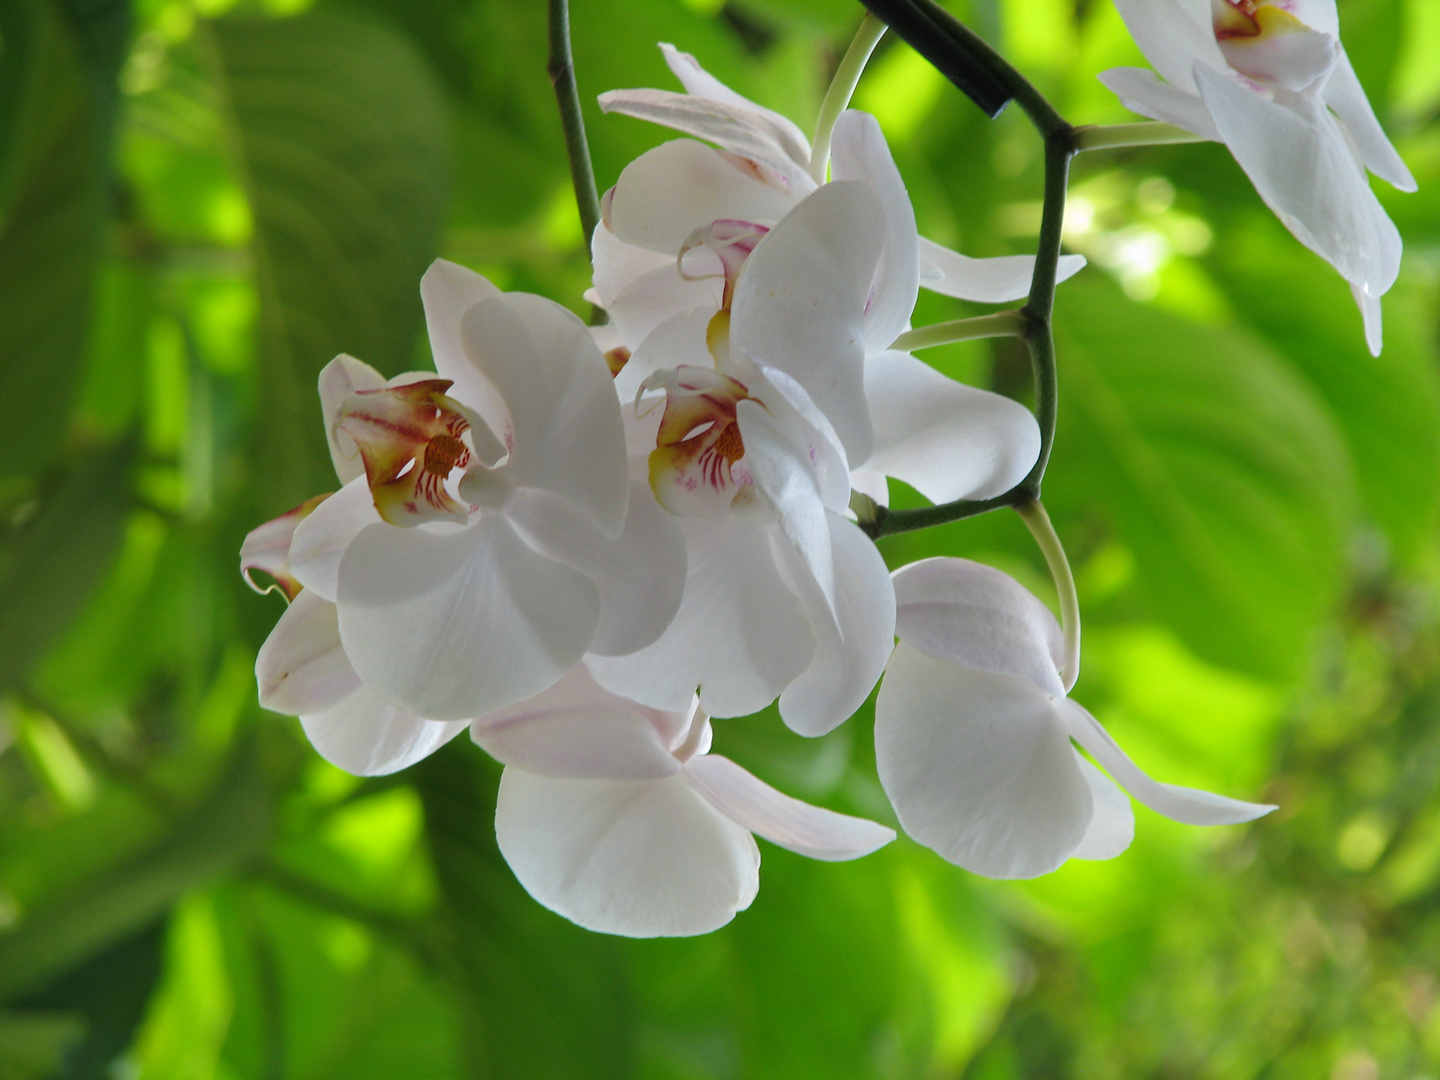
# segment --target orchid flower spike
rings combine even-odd
[[[965,559],[933,558],[908,565],[895,573],[898,645],[889,663],[876,705],[876,747],[879,776],[906,833],[953,863],[983,876],[1006,879],[1035,877],[1055,870],[1069,858],[1108,859],[1123,853],[1133,838],[1134,822],[1130,801],[1117,783],[1152,809],[1181,822],[1200,825],[1234,824],[1260,817],[1276,808],[1155,781],[1134,763],[1090,713],[1068,698],[1058,673],[1063,651],[1061,629],[1048,608],[1008,574]],[[1073,739],[1105,772],[1079,753]]]
[[[1266,203],[1301,242],[1333,265],[1349,283],[1363,316],[1368,346],[1378,356],[1382,346],[1381,298],[1397,278],[1402,248],[1400,234],[1368,186],[1366,168],[1403,191],[1416,191],[1415,181],[1382,129],[1340,41],[1336,0],[1115,0],[1135,41],[1164,80],[1141,68],[1114,68],[1099,77],[1134,112],[1178,125],[1202,137],[1225,142]]]

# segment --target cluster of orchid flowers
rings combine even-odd
[[[856,859],[893,840],[891,828],[791,799],[711,749],[712,722],[777,706],[784,723],[801,736],[822,737],[855,713],[880,680],[875,727],[878,775],[905,832],[955,864],[994,878],[1033,878],[1074,858],[1109,859],[1129,846],[1135,825],[1127,792],[1161,813],[1192,824],[1243,823],[1272,808],[1151,780],[1068,693],[1078,673],[1080,628],[1071,602],[1064,625],[1013,577],[966,559],[931,558],[890,573],[863,525],[896,477],[936,503],[1003,497],[1031,473],[1043,446],[1037,419],[1018,402],[952,381],[906,351],[919,288],[993,304],[1027,295],[1034,258],[971,259],[920,237],[905,186],[874,117],[833,107],[812,145],[792,122],[737,95],[672,46],[660,46],[686,93],[635,89],[602,95],[601,106],[684,133],[633,161],[603,198],[588,299],[610,316],[595,328],[546,298],[502,291],[473,271],[438,260],[420,282],[435,370],[389,378],[343,354],[321,372],[319,392],[339,489],[254,530],[242,547],[242,572],[267,572],[291,601],[256,660],[262,705],[298,717],[316,751],[347,772],[373,776],[406,768],[464,731],[504,766],[494,821],[500,849],[524,887],[543,905],[593,930],[633,936],[692,935],[720,928],[757,895],[758,837],[819,860]],[[1333,0],[1184,0],[1118,0],[1132,31],[1169,83],[1130,68],[1103,76],[1134,109],[1228,143],[1283,221],[1352,282],[1374,348],[1379,346],[1379,297],[1395,279],[1400,241],[1365,183],[1362,161],[1400,186],[1414,186],[1371,113],[1336,36]],[[1038,502],[1017,504],[1055,566],[1064,560]],[[873,23],[856,41],[861,63],[879,35]],[[1057,280],[1079,271],[1082,258],[1060,258]]]

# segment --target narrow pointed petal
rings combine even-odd
[[[968,668],[1023,677],[1056,698],[1065,696],[1058,670],[1063,661],[1063,636],[1056,618],[1043,603],[1008,574],[971,560],[937,557],[911,563],[893,574],[897,606],[896,632],[904,643],[934,658]]]
[[[765,707],[810,664],[815,649],[809,621],[776,567],[765,526],[734,517],[718,522],[687,520],[681,523],[686,534],[689,571],[679,613],[657,643],[625,657],[591,657],[586,660],[599,683],[613,692],[660,709],[679,712],[687,708],[697,686],[701,687],[701,706],[709,715],[723,717],[747,715]]]
[[[845,861],[869,854],[895,839],[894,831],[878,823],[813,806],[775,790],[732,761],[718,754],[693,757],[684,767],[684,778],[710,803],[739,825],[779,846],[814,859],[829,861]]]
[[[1137,766],[1091,714],[1075,702],[1066,700],[1059,703],[1059,713],[1073,738],[1132,796],[1159,813],[1186,824],[1199,825],[1237,824],[1256,819],[1276,809],[1275,805],[1249,803],[1197,789],[1157,782]]]
[[[927,656],[901,642],[891,660],[877,700],[875,730],[878,774],[906,833],[964,869],[993,878],[1031,878],[1053,871],[1071,856],[1084,839],[1093,817],[1093,796],[1055,711],[1054,700],[1035,684],[1018,676],[964,669]]]
[[[441,722],[422,719],[386,703],[362,685],[348,697],[325,712],[301,716],[301,725],[311,744],[324,759],[354,776],[377,776],[391,774],[422,760],[466,729],[468,721]]]
[[[763,365],[787,372],[802,386],[833,425],[850,461],[864,461],[870,454],[872,434],[864,397],[865,313],[874,272],[885,249],[884,211],[872,186],[858,181],[833,181],[809,196],[767,234],[750,256],[740,276],[732,308],[731,337],[733,347]]]
[[[629,780],[658,779],[680,771],[680,764],[668,748],[689,723],[688,713],[665,713],[612,694],[600,687],[583,664],[579,664],[554,685],[533,698],[475,720],[470,731],[474,742],[501,763],[551,778]]]
[[[297,716],[324,711],[338,704],[359,688],[360,682],[342,648],[334,605],[303,589],[278,621],[257,654],[256,673],[260,704],[271,711]]]
[[[808,585],[798,567],[787,576],[805,606],[817,647],[811,664],[785,689],[780,698],[781,717],[792,730],[809,737],[824,735],[849,718],[866,700],[885,667],[894,645],[896,609],[893,589],[887,567],[875,546],[855,524],[831,511],[827,521],[835,568],[836,594],[833,609],[826,606],[813,585]]]
[[[1118,67],[1099,73],[1099,81],[1116,94],[1127,109],[1152,119],[1173,124],[1209,140],[1224,141],[1206,106],[1195,91],[1183,90],[1160,80],[1151,70],[1131,67]]]
[[[302,586],[332,603],[337,599],[340,561],[351,541],[365,528],[381,522],[363,472],[318,507],[295,528],[289,551],[290,572]]]
[[[521,491],[510,511],[511,521],[532,546],[553,559],[585,574],[600,590],[600,619],[588,650],[599,655],[628,655],[655,642],[670,624],[679,608],[687,575],[685,539],[678,519],[661,508],[644,482],[632,481],[625,529],[617,539],[610,539],[568,504],[544,492]]]
[[[918,235],[911,201],[876,119],[867,113],[847,109],[837,120],[833,134],[832,175],[836,181],[855,180],[870,184],[879,198],[885,226],[885,249],[875,274],[865,316],[865,341],[868,353],[885,348],[908,326],[918,294],[919,280]]]
[[[1326,103],[1341,119],[1370,170],[1402,191],[1413,192],[1418,189],[1414,177],[1385,134],[1372,108],[1347,55],[1342,46],[1336,65],[1324,87],[1323,95]]]
[[[1345,278],[1375,298],[1389,290],[1398,273],[1402,245],[1399,233],[1369,188],[1367,178],[1336,121],[1316,95],[1286,94],[1284,102],[1268,100],[1229,77],[1202,67],[1195,71],[1202,95],[1230,149],[1266,203],[1301,242],[1334,265]]]
[[[1363,323],[1367,346],[1372,356],[1378,357],[1381,353],[1383,345],[1383,326],[1381,298],[1367,295],[1361,287],[1352,283],[1351,292],[1362,314]]]
[[[1084,838],[1071,857],[1088,860],[1107,860],[1118,856],[1128,849],[1134,837],[1134,814],[1129,797],[1098,769],[1076,751],[1076,762],[1090,787],[1094,806],[1094,815]]]
[[[363,680],[384,698],[421,716],[448,720],[472,718],[521,701],[549,687],[578,661],[593,637],[600,609],[598,589],[585,575],[541,555],[523,542],[503,516],[484,514],[467,528],[434,532],[377,525],[363,531],[344,554],[339,575],[339,623],[346,652]]]
[[[901,479],[936,504],[959,499],[984,499],[1009,491],[1029,473],[1040,451],[1040,430],[1031,411],[1005,396],[969,387],[947,377],[909,354],[889,351],[866,360],[865,387],[875,433],[875,451],[863,467]]]
[[[510,293],[484,300],[470,308],[462,320],[461,334],[467,355],[501,394],[509,410],[512,427],[505,440],[512,453],[507,467],[517,484],[551,491],[593,516],[607,535],[617,536],[623,527],[628,489],[623,428],[611,374],[591,335],[577,317],[554,302],[530,294]]]
[[[1003,303],[1025,298],[1029,295],[1035,262],[1034,256],[1007,256],[988,258],[971,258],[922,237],[919,239],[920,285],[940,294],[981,303]],[[1081,255],[1061,255],[1057,265],[1057,282],[1064,282],[1085,267],[1087,261]]]
[[[370,391],[385,388],[386,379],[371,366],[347,354],[339,354],[322,370],[318,382],[327,439],[332,462],[342,486],[364,473],[363,462],[353,440],[345,439],[343,446],[338,428],[341,407],[349,395],[357,391]]]
[[[461,336],[461,321],[467,311],[482,300],[501,295],[500,290],[478,273],[445,259],[436,259],[421,279],[421,293],[429,339],[437,373],[453,382],[453,397],[478,413],[498,447],[510,425],[509,415],[502,396],[466,356]],[[477,444],[476,451],[482,461],[492,465],[497,458],[490,446]]]
[[[614,188],[606,220],[618,240],[676,258],[692,232],[718,219],[734,219],[769,224],[781,219],[792,207],[793,199],[740,169],[713,148],[691,140],[673,140],[649,151],[626,166]]]
[[[749,832],[713,808],[678,775],[650,781],[560,780],[507,768],[502,776],[496,808],[496,834],[500,850],[523,887],[542,905],[589,930],[638,938],[698,935],[720,928],[751,903],[758,889],[759,852]]]
[[[1211,0],[1116,0],[1116,6],[1132,36],[1149,62],[1170,84],[1183,91],[1196,92],[1192,65],[1198,60],[1217,68],[1225,65],[1212,26]]]
[[[278,587],[288,601],[293,601],[303,586],[293,573],[291,565],[291,550],[296,529],[314,510],[332,496],[325,494],[314,497],[292,510],[255,528],[245,538],[240,549],[240,568],[243,579],[252,590],[263,595]],[[273,579],[274,584],[267,586],[257,582],[251,574],[258,569]]]

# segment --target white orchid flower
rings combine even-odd
[[[1415,180],[1381,128],[1340,40],[1336,0],[1115,0],[1132,36],[1165,82],[1143,68],[1114,68],[1099,77],[1132,111],[1180,126],[1204,138],[1225,142],[1266,203],[1301,242],[1333,265],[1349,282],[1364,319],[1367,342],[1374,356],[1382,351],[1381,297],[1397,279],[1402,247],[1400,235],[1369,187],[1366,168],[1403,191],[1416,191]]]
[[[502,294],[483,277],[438,260],[421,284],[439,378],[415,372],[388,382],[354,358],[339,357],[321,374],[321,393],[333,458],[344,486],[298,525],[288,555],[288,573],[312,595],[335,605],[344,655],[372,694],[407,715],[459,722],[526,698],[554,682],[586,652],[629,652],[661,634],[678,606],[685,576],[684,543],[678,527],[643,486],[627,480],[623,426],[605,362],[579,319],[546,299],[522,294]]]
[[[1050,610],[1014,579],[992,568],[963,559],[931,558],[896,571],[898,644],[887,668],[875,711],[878,774],[906,833],[953,863],[991,878],[1030,878],[1053,871],[1070,858],[1107,859],[1124,852],[1133,837],[1134,821],[1130,803],[1115,781],[1152,809],[1175,820],[1200,826],[1251,821],[1275,808],[1154,781],[1131,760],[1091,714],[1070,699],[1058,673],[1063,651],[1061,630]],[[1072,739],[1109,773],[1109,777],[1074,749]]]
[[[725,757],[710,753],[711,724],[695,702],[680,712],[651,709],[604,691],[581,664],[541,695],[478,719],[471,728],[474,741],[505,765],[496,807],[496,835],[502,853],[525,889],[541,904],[589,930],[634,937],[687,936],[714,931],[750,905],[757,891],[760,854],[752,834],[809,857],[830,861],[858,858],[888,843],[896,834],[880,824],[818,808],[783,795]]]

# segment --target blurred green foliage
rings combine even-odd
[[[1346,46],[1422,187],[1413,197],[1378,188],[1407,239],[1402,279],[1386,300],[1386,351],[1370,359],[1345,284],[1274,222],[1223,147],[1202,145],[1088,155],[1077,163],[1065,237],[1092,265],[1058,297],[1061,422],[1046,500],[1077,565],[1087,636],[1080,695],[1157,776],[1282,805],[1247,829],[1191,830],[1141,810],[1131,852],[1022,885],[976,880],[904,839],[858,864],[817,864],[767,846],[761,897],[728,928],[701,940],[634,942],[588,935],[531,903],[500,860],[492,834],[495,767],[462,743],[397,777],[360,782],[320,762],[293,721],[259,711],[250,666],[280,604],[241,586],[235,556],[247,528],[330,484],[313,382],[323,363],[346,350],[390,373],[427,364],[417,279],[437,254],[581,309],[588,270],[545,67],[544,6],[532,0],[5,0],[0,5],[0,800],[0,1076],[174,1080],[363,1077],[664,1078],[1432,1078],[1440,1074],[1440,195],[1440,16],[1432,0],[1339,0]],[[807,126],[861,10],[850,0],[573,0],[574,51],[601,188],[665,133],[592,106],[604,88],[672,85],[654,43],[673,41],[738,89]],[[856,99],[884,124],[928,235],[979,256],[1026,251],[1039,218],[1039,143],[1018,114],[988,122],[901,43],[883,42]],[[951,7],[1004,50],[1077,124],[1128,118],[1093,75],[1140,58],[1108,0],[957,0]],[[787,734],[772,714],[717,724],[719,748],[796,795],[890,820],[873,771],[868,710],[818,744]],[[937,553],[977,556],[1046,591],[1043,567],[1020,523],[1003,513],[885,542],[891,564]],[[1029,373],[1009,343],[979,342],[933,351],[937,368],[1025,399]],[[965,315],[966,304],[925,295],[916,323]]]

